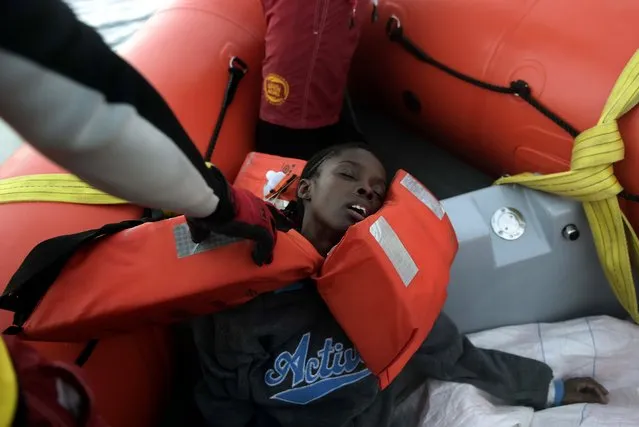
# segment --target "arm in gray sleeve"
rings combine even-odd
[[[50,159],[94,186],[113,195],[146,207],[169,209],[177,212],[204,217],[215,211],[218,200],[213,191],[187,158],[168,137],[139,115],[132,106],[125,104],[108,104],[102,94],[0,48],[0,94],[0,115],[32,145]]]
[[[207,168],[200,154],[162,96],[137,70],[110,49],[95,30],[79,21],[69,7],[61,0],[23,0],[0,2],[0,115],[31,144],[49,158],[101,190],[144,206],[167,209],[197,217],[207,216],[216,210],[218,199],[206,181]]]
[[[488,350],[477,348],[465,337],[460,334],[451,319],[446,314],[441,313],[427,339],[410,362],[411,368],[432,379],[470,384],[512,405],[521,405],[541,409],[547,407],[549,390],[553,377],[552,369],[542,362],[495,350]]]

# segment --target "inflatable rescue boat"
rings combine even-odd
[[[613,210],[618,195],[631,227],[639,227],[639,176],[630,172],[639,164],[639,109],[635,107],[639,84],[638,29],[639,2],[598,0],[555,2],[548,0],[503,1],[383,0],[377,5],[360,5],[357,17],[366,21],[352,69],[351,93],[355,103],[354,114],[360,127],[392,170],[405,169],[442,201],[431,199],[431,210],[454,227],[457,253],[450,272],[445,310],[464,333],[511,325],[559,321],[594,315],[638,318],[635,285],[622,273],[633,252],[632,231],[613,236],[590,227],[624,223],[621,211],[610,210],[613,219],[598,216],[601,203]],[[250,154],[262,85],[260,65],[263,56],[265,24],[259,0],[178,0],[157,12],[120,52],[161,92],[203,155],[218,121],[221,125],[212,161],[229,177],[259,193],[269,170],[289,173],[295,161],[275,158],[255,175]],[[175,342],[166,324],[140,321],[118,325],[117,332],[97,341],[84,337],[80,342],[44,334],[31,343],[48,357],[81,365],[96,396],[98,410],[112,427],[156,426],[175,379],[173,372]],[[36,175],[65,173],[25,144],[0,169],[0,231],[3,236],[0,281],[6,285],[34,246],[49,238],[143,217],[143,208],[118,202],[105,204],[51,201],[35,193],[12,196],[11,179]],[[576,162],[574,148],[600,125],[614,133],[618,155],[595,165]],[[609,186],[617,193],[589,192],[573,182],[597,178],[600,172],[619,179]],[[603,255],[603,246],[632,249],[610,260]],[[537,182],[540,176],[565,171],[564,181]],[[491,185],[500,175],[524,173],[543,174],[509,178],[501,185]],[[237,84],[232,102],[223,103],[230,78]],[[0,311],[3,330],[15,321],[11,312]],[[600,155],[595,143],[584,156]],[[245,181],[250,168],[256,179]]]

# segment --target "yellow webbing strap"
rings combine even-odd
[[[0,426],[11,426],[13,422],[18,403],[18,387],[16,375],[13,364],[4,340],[0,337]]]
[[[630,253],[639,266],[639,241],[635,232],[620,208],[617,196],[623,189],[615,176],[612,164],[624,159],[624,143],[618,128],[617,120],[639,103],[639,49],[633,56],[621,74],[608,99],[598,124],[582,133],[576,138],[572,152],[571,167],[569,171],[547,175],[537,175],[526,173],[500,179],[494,184],[518,184],[534,189],[576,199],[582,201],[594,238],[595,245],[606,276],[617,298],[632,317],[634,321],[639,323],[639,315],[636,292],[632,272]]]
[[[129,202],[110,195],[94,188],[76,176],[69,174],[60,173],[56,174],[38,174],[4,179],[0,179],[0,204],[24,202],[50,202],[80,204],[92,204],[105,205],[128,204]],[[212,163],[206,162],[208,167],[213,167]]]
[[[22,202],[54,202],[84,204],[124,204],[128,202],[105,193],[92,187],[81,179],[71,174],[37,174],[0,180],[0,204]]]

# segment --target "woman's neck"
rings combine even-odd
[[[322,256],[326,256],[331,249],[338,243],[341,238],[340,233],[327,231],[327,227],[320,227],[317,222],[308,221],[306,219],[302,222],[301,233],[315,248]]]

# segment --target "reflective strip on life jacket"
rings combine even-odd
[[[333,315],[356,347],[369,369],[378,376],[381,389],[387,387],[400,372],[427,337],[446,300],[450,269],[458,248],[455,232],[440,202],[410,174],[400,170],[390,186],[385,203],[377,213],[350,227],[341,242],[329,253],[317,279],[317,287]]]
[[[264,292],[272,291],[313,275],[319,268],[323,260],[310,243],[295,231],[279,234],[274,254],[274,260],[270,265],[259,267],[254,264],[250,255],[253,242],[219,235],[204,243],[194,244],[183,216],[166,220],[143,224],[100,239],[74,255],[47,289],[42,292],[41,299],[32,313],[23,313],[20,334],[34,340],[61,341],[76,341],[92,339],[129,331],[151,324],[175,322],[202,314],[212,313],[247,301]],[[15,276],[26,273],[23,266]]]

